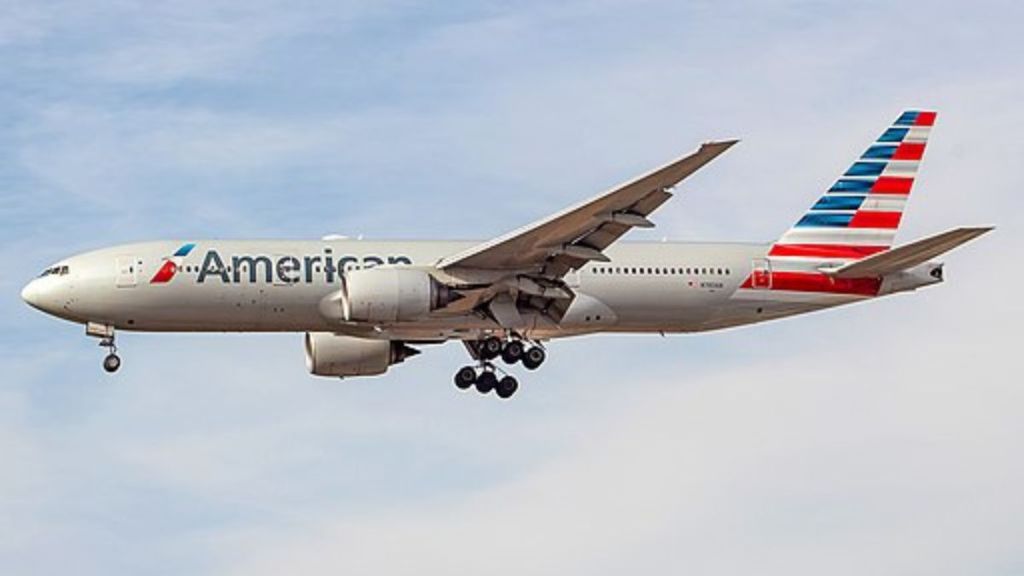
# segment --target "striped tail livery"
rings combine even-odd
[[[770,256],[837,259],[857,259],[888,249],[892,244],[924,152],[930,132],[936,118],[936,112],[920,111],[906,111],[898,118],[825,193],[795,225],[782,236],[772,249]]]
[[[789,293],[793,301],[803,301],[810,296],[827,294],[842,298],[874,297],[893,288],[886,285],[886,274],[902,273],[988,230],[974,229],[957,229],[896,249],[892,245],[924,153],[930,132],[937,116],[936,112],[911,110],[902,113],[779,240],[772,245],[765,258],[757,263],[741,289],[739,297],[752,290],[770,290],[777,294]],[[941,268],[924,271],[937,281],[941,280]]]

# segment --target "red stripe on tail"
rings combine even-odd
[[[833,278],[821,273],[793,272],[782,272],[772,271],[771,276],[771,290],[869,296],[877,296],[881,285],[881,278],[864,278],[842,279]],[[752,277],[748,277],[740,288],[753,288]]]
[[[887,250],[887,246],[866,246],[844,245],[812,244],[776,244],[771,249],[769,256],[793,256],[850,259],[858,259]]]
[[[893,154],[891,160],[921,160],[925,149],[925,143],[904,142],[900,144]]]
[[[861,211],[857,211],[854,215],[849,224],[849,228],[875,228],[894,229],[898,227],[902,214],[901,212]]]
[[[872,186],[870,192],[882,194],[898,194],[905,195],[910,193],[913,182],[913,178],[894,177],[887,177],[883,176],[878,178]]]
[[[873,296],[877,295],[882,281],[877,278],[836,279],[820,273],[788,272],[772,272],[772,289],[777,290],[783,290],[809,292],[817,292]]]
[[[914,124],[916,126],[933,126],[936,118],[937,114],[936,112],[919,112]]]

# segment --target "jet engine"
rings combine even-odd
[[[378,267],[351,271],[345,273],[340,294],[342,316],[345,321],[383,323],[413,320],[421,318],[459,298],[450,288],[442,284],[424,270],[392,267]]]
[[[319,376],[367,376],[383,374],[391,365],[399,363],[420,352],[397,341],[367,339],[330,333],[307,333],[305,337],[305,355],[307,367],[310,373]]]

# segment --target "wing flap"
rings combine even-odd
[[[932,259],[990,231],[994,227],[962,227],[919,240],[887,251],[878,253],[836,268],[824,269],[823,272],[835,278],[855,278],[876,277],[910,268]]]

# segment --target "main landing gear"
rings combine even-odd
[[[480,341],[465,343],[472,356],[479,361],[478,366],[464,366],[455,375],[454,381],[458,388],[464,390],[474,386],[480,394],[487,394],[493,390],[499,398],[508,399],[519,389],[517,379],[496,366],[492,361],[500,357],[505,364],[510,365],[520,362],[529,370],[535,370],[547,359],[544,349],[537,345],[525,346],[522,340],[516,338],[505,340],[492,336]],[[497,372],[503,375],[499,378]]]

